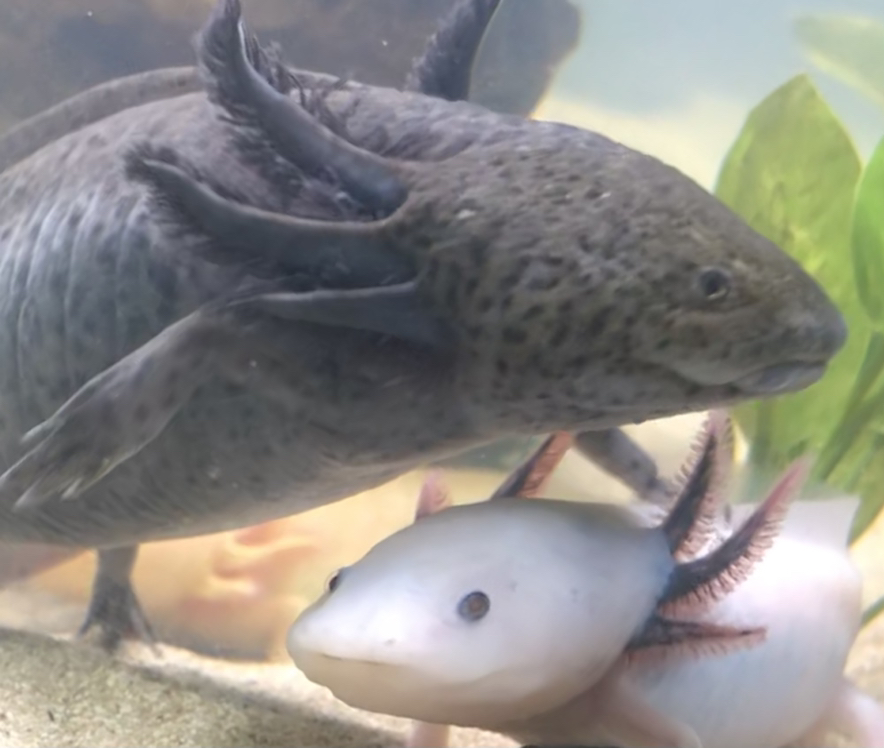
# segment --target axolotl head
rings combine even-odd
[[[663,535],[641,527],[618,508],[554,501],[513,500],[454,507],[424,518],[375,546],[364,558],[333,577],[324,596],[302,613],[288,632],[288,649],[296,665],[312,680],[331,689],[338,698],[359,708],[440,723],[474,719],[476,725],[541,712],[582,689],[582,684],[600,676],[653,607],[674,565]]]

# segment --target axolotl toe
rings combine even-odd
[[[697,556],[695,551],[713,531],[719,479],[726,467],[715,452],[721,432],[712,418],[688,470],[677,502],[659,525],[649,526],[646,517],[624,506],[521,498],[537,491],[532,478],[552,468],[546,452],[557,442],[554,436],[509,477],[490,501],[449,508],[426,516],[388,538],[332,579],[326,594],[300,615],[289,631],[288,649],[296,665],[310,678],[353,706],[428,722],[498,729],[549,713],[603,680],[624,652],[645,653],[663,646],[738,646],[755,641],[764,632],[752,622],[737,627],[694,621],[687,615],[698,606],[727,592],[754,562],[768,542],[791,495],[797,471],[733,533],[709,554]]]

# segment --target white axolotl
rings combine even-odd
[[[569,436],[555,435],[503,484],[491,501],[454,507],[424,517],[378,544],[366,556],[334,577],[326,594],[298,618],[289,631],[288,647],[293,660],[309,679],[329,688],[337,697],[355,707],[429,722],[496,729],[557,710],[600,682],[627,650],[633,654],[688,644],[695,647],[750,645],[764,637],[763,627],[750,623],[737,627],[692,621],[689,614],[729,593],[771,542],[804,468],[800,463],[738,529],[707,555],[697,556],[697,549],[707,541],[718,513],[717,484],[725,469],[715,447],[724,435],[722,418],[711,418],[693,466],[684,472],[682,489],[671,511],[659,525],[649,526],[647,518],[630,507],[551,500],[533,501],[505,497],[532,494],[537,475],[549,470]],[[608,698],[609,712],[621,714],[625,730],[646,729],[640,704],[632,704],[625,692],[620,703]],[[683,745],[683,729],[665,736]]]
[[[656,651],[664,657],[624,655],[598,684],[563,706],[507,725],[478,725],[504,732],[517,739],[539,743],[630,746],[691,745],[709,748],[820,745],[829,731],[839,732],[862,746],[884,746],[884,710],[842,676],[847,656],[859,628],[861,579],[846,550],[846,539],[856,500],[802,502],[790,509],[783,530],[744,581],[694,619],[737,627],[764,622],[766,638],[755,646],[707,654],[685,650],[684,644]],[[447,743],[447,726],[434,723],[417,723],[408,742],[412,748],[443,748]],[[448,715],[458,710],[449,689],[424,679],[412,697],[430,704],[447,699],[444,710]],[[424,485],[417,517],[445,508],[448,503],[437,475]],[[553,465],[548,461],[537,469],[509,481],[511,494],[530,495]],[[539,668],[549,667],[542,654],[548,643],[539,631],[537,639],[528,645]],[[326,619],[330,634],[352,636],[348,619]],[[450,720],[457,724],[475,724],[470,691],[463,696],[469,718]],[[373,583],[379,606],[386,599],[387,583],[377,578]],[[465,646],[459,657],[484,658],[480,647]],[[535,605],[528,595],[523,600],[521,617],[529,617]],[[719,439],[720,467],[724,462],[728,439]],[[496,633],[503,643],[509,638],[505,619]],[[719,521],[717,543],[732,532]],[[747,514],[752,508],[741,506],[732,509],[735,519]],[[450,537],[444,545],[455,559],[456,539]],[[519,656],[524,662],[531,656],[523,641]],[[623,704],[635,711],[625,720],[620,712]],[[554,571],[535,565],[533,572],[552,575]],[[422,657],[410,663],[412,670],[421,670]],[[480,674],[472,691],[486,685]],[[435,653],[430,649],[422,658],[431,660]],[[313,674],[322,683],[322,673]]]

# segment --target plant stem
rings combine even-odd
[[[854,444],[862,429],[875,414],[881,398],[881,392],[870,398],[871,402],[865,401],[866,396],[878,378],[884,365],[884,335],[878,332],[873,332],[869,339],[864,357],[847,402],[838,423],[830,434],[821,450],[814,473],[817,480],[826,481],[841,460]]]
[[[863,612],[861,623],[861,628],[864,627],[873,621],[884,609],[884,596],[879,598]]]
[[[756,418],[754,434],[750,444],[749,462],[765,471],[769,469],[770,453],[773,440],[771,433],[774,425],[773,410],[773,403],[769,401],[761,401],[756,404]]]

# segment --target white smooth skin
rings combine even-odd
[[[357,708],[441,724],[480,725],[527,717],[561,705],[603,676],[633,634],[653,610],[674,565],[662,531],[642,525],[633,512],[611,505],[513,499],[459,506],[423,518],[379,543],[360,561],[343,571],[335,588],[302,613],[288,633],[288,650],[295,663],[311,680],[330,689],[336,697]],[[479,590],[491,601],[486,616],[468,621],[457,610],[465,596]]]
[[[842,677],[846,660],[861,625],[861,576],[847,553],[846,540],[856,501],[837,500],[829,502],[799,502],[792,507],[784,530],[744,582],[700,619],[733,625],[768,626],[767,638],[759,645],[722,654],[679,655],[666,660],[634,661],[618,676],[620,685],[669,722],[689,726],[704,748],[778,748],[818,737],[828,727],[841,727],[862,746],[884,746],[884,712]],[[542,741],[548,729],[556,729],[556,739],[592,745],[616,735],[624,746],[648,744],[623,742],[615,724],[611,724],[590,697],[542,716],[535,723],[510,734]],[[559,730],[563,724],[569,725],[565,734]]]

